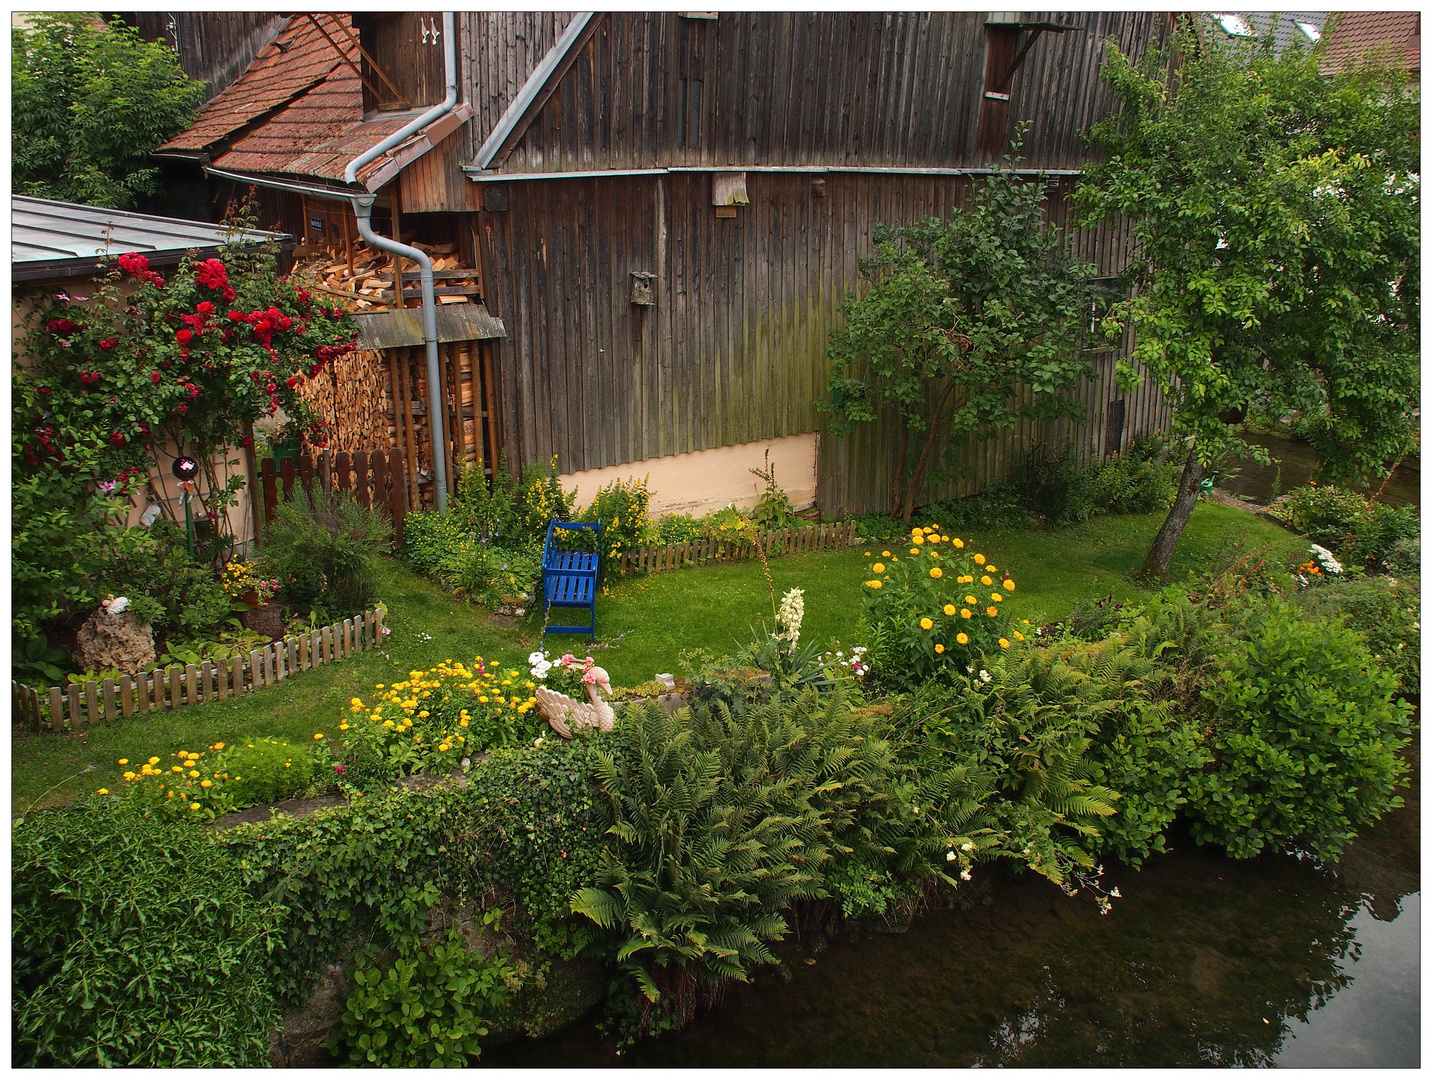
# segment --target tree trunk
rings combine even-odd
[[[1196,447],[1190,447],[1176,498],[1154,541],[1140,573],[1145,578],[1166,578],[1169,565],[1177,543],[1195,508],[1204,472],[1197,455]]]
[[[904,475],[906,462],[909,430],[907,422],[902,414],[900,418],[900,427],[897,448],[895,468],[891,483],[890,498],[890,518],[898,519],[904,502],[905,492]]]
[[[926,438],[907,485],[903,503],[902,518],[903,524],[908,528],[913,514],[914,500],[921,484],[942,425],[947,408],[953,393],[954,383],[949,383],[943,390],[940,397],[931,413]]]

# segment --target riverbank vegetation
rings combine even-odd
[[[1074,528],[952,531],[934,515],[903,536],[851,551],[703,568],[619,582],[603,600],[604,662],[630,687],[613,731],[558,740],[532,706],[538,677],[525,656],[541,620],[499,627],[387,559],[377,576],[394,630],[388,647],[235,702],[175,713],[164,722],[17,741],[17,786],[35,752],[106,767],[82,778],[86,795],[16,822],[16,944],[31,958],[15,972],[21,1056],[34,1062],[257,1063],[292,1052],[291,1036],[257,1039],[256,1030],[287,1032],[316,994],[345,1003],[325,1027],[328,1051],[359,1064],[462,1063],[490,1038],[547,1033],[601,1001],[610,1029],[629,1039],[678,1028],[719,998],[722,985],[772,961],[794,931],[847,918],[893,926],[1003,867],[1043,876],[1077,903],[1117,904],[1101,870],[1110,858],[1134,866],[1161,851],[1175,823],[1238,859],[1295,846],[1328,859],[1395,803],[1417,669],[1418,615],[1412,581],[1345,570],[1333,555],[1245,512],[1208,503],[1194,517],[1187,584],[1154,592],[1125,575],[1158,523],[1157,514],[1098,517]],[[236,942],[206,996],[172,994],[162,1023],[122,989],[173,959],[155,936],[193,931]],[[172,830],[203,850],[211,875],[177,876],[161,910],[131,887],[135,860],[110,858],[84,837],[120,837],[136,859]],[[209,822],[241,806],[327,792],[329,807],[215,831]],[[55,932],[56,899],[83,888],[85,917],[106,930],[83,947]],[[211,878],[240,893],[222,927],[192,928],[178,911],[212,899]],[[674,716],[642,686],[656,667],[682,671],[684,697]],[[648,651],[686,596],[684,625],[704,626],[678,654]],[[83,1006],[98,995],[111,1002],[109,1021]],[[1220,542],[1240,522],[1247,531],[1239,547]],[[200,1024],[191,1009],[242,1021]],[[102,939],[152,944],[93,950]],[[83,985],[61,974],[84,962]]]

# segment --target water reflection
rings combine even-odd
[[[780,970],[729,992],[721,1008],[675,1037],[643,1042],[618,1058],[614,1044],[585,1023],[542,1042],[523,1041],[487,1050],[481,1061],[490,1066],[1022,1066],[1253,1066],[1314,1063],[1323,1066],[1417,1065],[1420,1056],[1418,803],[1414,787],[1408,804],[1357,843],[1335,870],[1284,856],[1239,864],[1184,843],[1137,873],[1121,870],[1110,875],[1124,897],[1110,916],[1029,876],[999,882],[972,908],[928,912],[904,935],[859,935],[792,958]]]
[[[1258,465],[1250,459],[1232,462],[1239,470],[1237,477],[1219,481],[1219,487],[1265,505],[1278,495],[1308,483],[1318,464],[1317,456],[1307,444],[1270,436],[1249,436],[1248,442],[1267,446],[1276,463],[1266,467]],[[1420,506],[1420,472],[1418,468],[1404,465],[1396,470],[1387,485],[1380,501],[1393,506],[1407,505]],[[1376,491],[1385,477],[1377,476],[1371,480],[1371,490]]]

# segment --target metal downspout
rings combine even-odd
[[[428,407],[434,466],[435,500],[439,513],[445,513],[447,502],[447,473],[444,432],[442,378],[439,361],[433,272],[431,259],[421,250],[402,244],[394,239],[377,235],[371,226],[371,210],[377,196],[366,194],[350,196],[360,235],[366,243],[381,250],[408,258],[418,264],[420,273],[421,299],[429,394]],[[355,185],[360,168],[454,108],[458,96],[454,13],[443,12],[443,23],[446,93],[443,101],[349,162],[343,176],[347,183]]]

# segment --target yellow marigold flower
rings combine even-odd
[[[942,612],[947,616],[952,616],[956,614],[956,609],[953,604],[945,604]]]
[[[1000,638],[998,642],[1001,648],[1006,649],[1010,647],[1010,642],[1004,638]]]
[[[954,546],[958,549],[962,549],[965,545],[961,538],[955,537],[951,541]]]
[[[985,566],[986,571],[992,574],[997,572],[997,568],[991,562]]]
[[[196,811],[200,809],[200,804],[196,802],[190,804],[189,809],[192,811]]]
[[[887,550],[888,551],[882,551],[882,557],[886,558],[890,558],[891,553]]]
[[[886,570],[884,563],[876,562],[872,567],[872,571],[877,574],[883,574]]]
[[[990,595],[991,600],[997,603],[1002,601],[1003,597],[1000,593],[996,592],[992,592]]]
[[[936,535],[932,534],[927,537],[927,542],[932,545],[936,545],[939,543],[941,538]]]
[[[1014,631],[1014,637],[1021,642],[1025,640],[1025,639],[1021,632],[1017,631]]]
[[[925,630],[930,630],[933,626],[933,622],[930,618],[926,617],[920,620],[920,627]]]
[[[313,739],[317,741],[324,739],[324,734],[320,732],[313,735]]]
[[[981,584],[985,586],[989,586],[993,584],[993,579],[988,575],[983,575],[980,580]]]
[[[1014,591],[1016,587],[1014,582],[1010,579],[1006,578],[1002,583],[1004,589],[1009,592]]]
[[[198,771],[191,769],[187,774],[192,778],[198,778],[200,775]]]
[[[871,557],[871,552],[867,551],[868,552],[864,552],[864,556],[867,557]]]
[[[465,728],[469,726],[470,722],[468,719],[464,718],[459,721],[459,727]]]
[[[950,536],[941,534],[940,539],[943,542],[950,542]]]
[[[392,728],[395,726],[393,720],[389,719],[389,720],[384,721],[383,726],[386,728]]]
[[[969,636],[962,632],[956,635],[956,640],[961,646],[969,643]]]
[[[383,689],[385,688],[385,684],[375,684],[375,689]]]
[[[995,606],[991,605],[986,610],[987,615],[992,618],[998,616],[998,610]]]
[[[912,534],[911,543],[917,546],[923,545],[925,541],[923,534],[917,530]]]
[[[919,555],[919,547],[913,547],[908,550],[911,555]]]
[[[212,781],[208,779],[203,779],[200,783],[201,788],[205,788],[206,789],[212,787]]]
[[[148,764],[152,765],[159,764],[160,758],[158,757],[152,757],[148,759]]]
[[[935,643],[934,649],[937,654],[942,654],[945,650],[945,646],[940,643]]]
[[[181,773],[184,771],[182,767],[177,765],[172,767],[171,766],[171,771],[177,773]]]
[[[354,697],[350,699],[350,704],[361,707],[363,703],[359,697]]]
[[[866,582],[867,587],[878,590],[883,587],[883,583],[879,580],[871,580]]]
[[[929,576],[933,579],[940,579],[943,575],[943,570],[939,567],[932,567],[929,571]]]
[[[117,763],[121,765],[125,765],[129,763],[127,758],[120,758]]]
[[[485,695],[480,695],[478,698],[479,703],[485,704],[489,702],[489,697]]]
[[[976,553],[973,557],[975,564],[983,566],[987,560],[984,555]]]
[[[106,788],[102,788],[98,789],[97,794],[102,795],[108,795],[110,791]]]
[[[380,713],[374,713],[370,715],[370,719],[374,721],[381,721],[383,718]]]
[[[345,731],[349,729],[349,724],[346,722],[341,722],[339,725],[339,731]]]
[[[439,752],[446,753],[451,749],[450,745],[446,743],[440,744],[437,748]]]
[[[965,604],[973,604],[977,603],[976,597],[971,594],[964,597]]]
[[[960,616],[965,619],[971,618],[971,613],[970,609],[966,608],[962,608],[960,611]]]
[[[123,774],[123,778],[128,781],[132,781],[136,778],[136,774],[131,771],[127,771]]]

